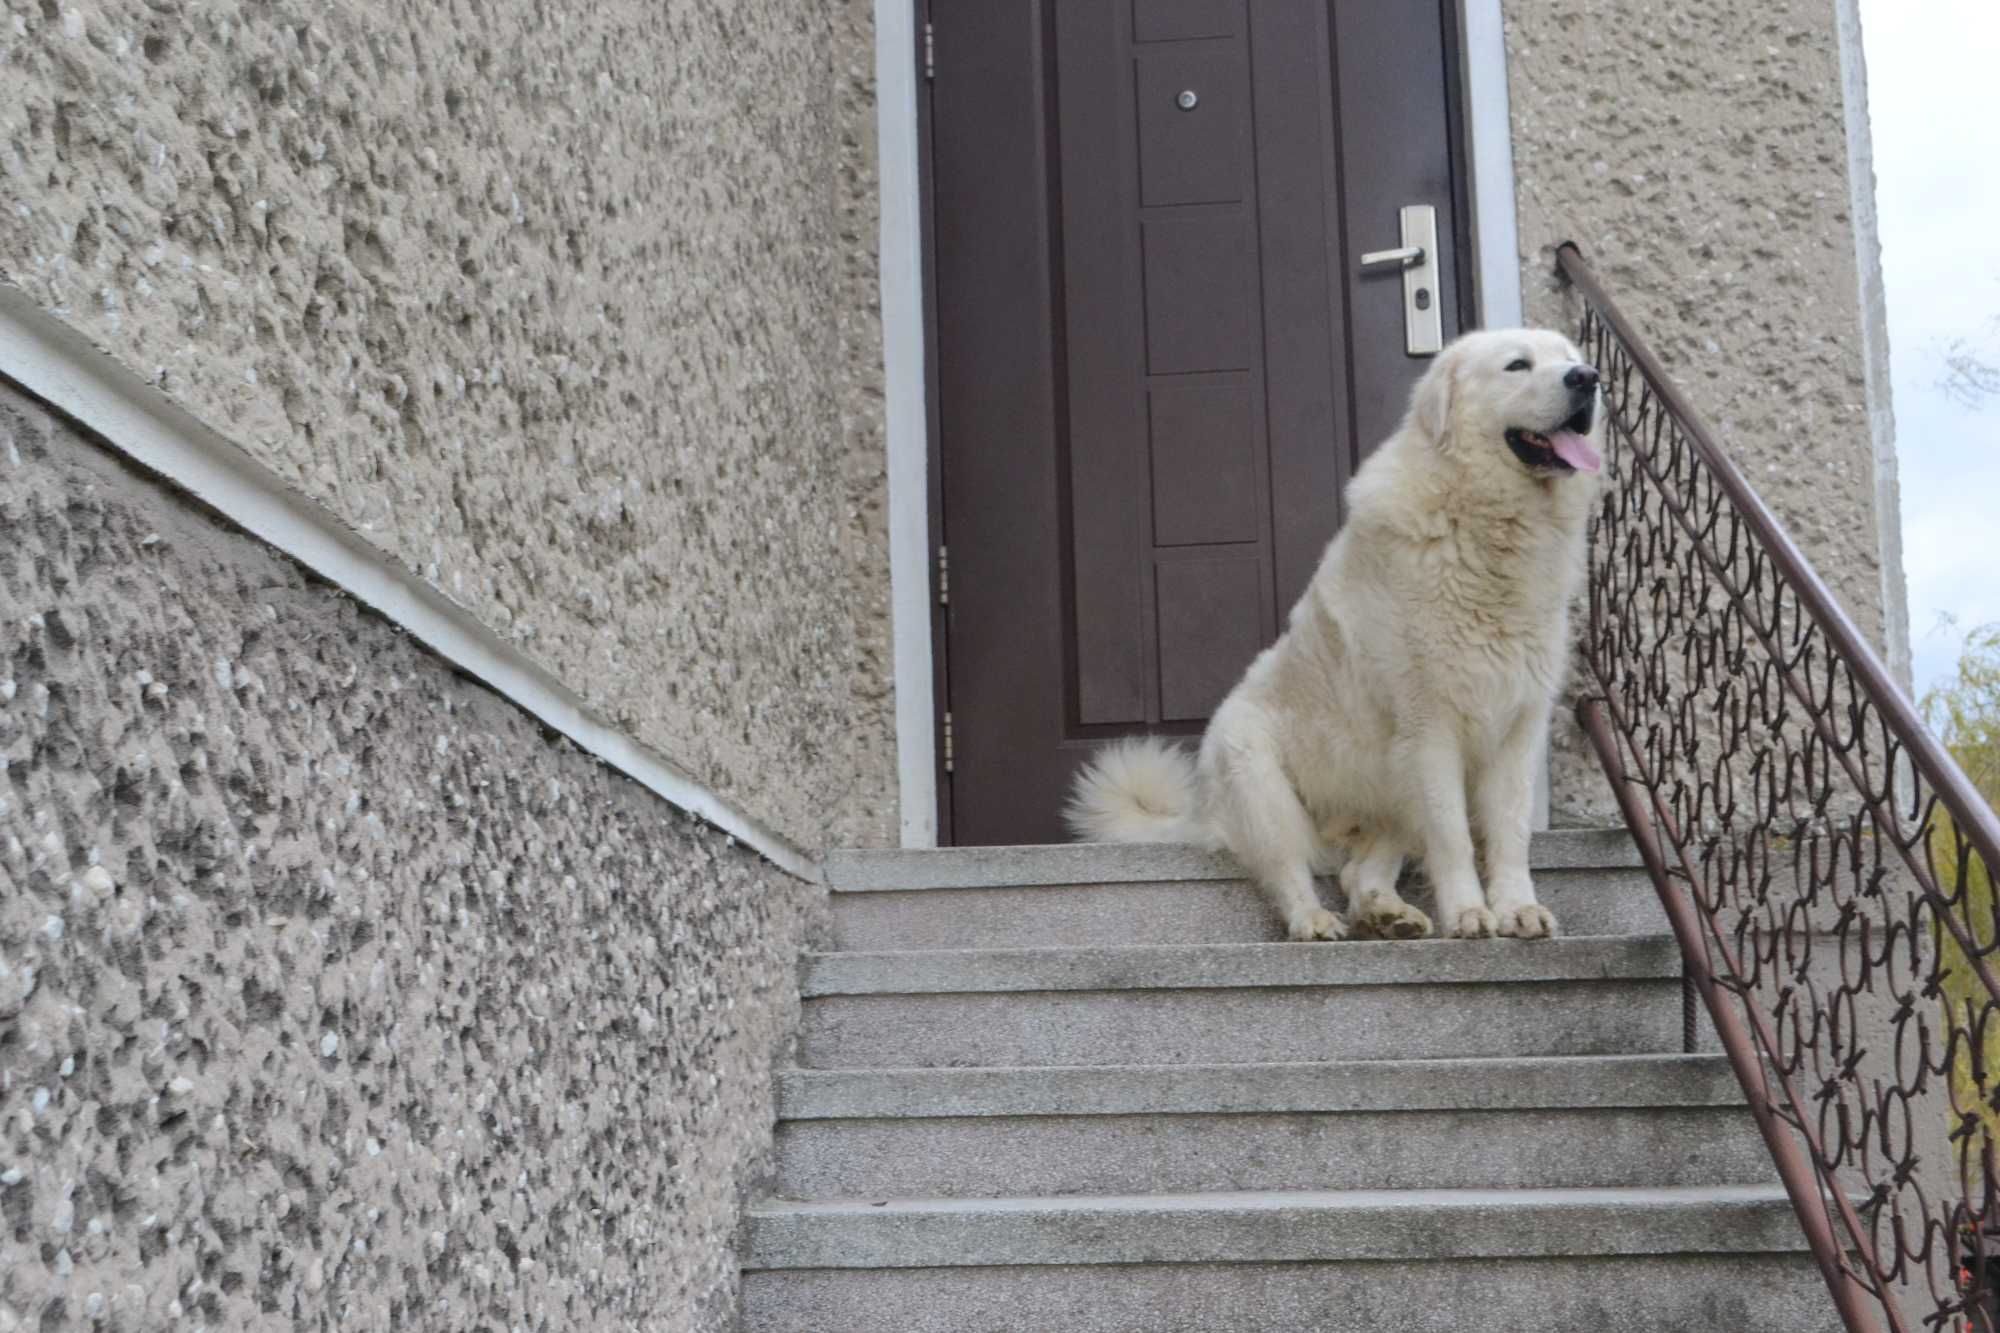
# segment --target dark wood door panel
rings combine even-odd
[[[1437,208],[1441,292],[1456,293],[1459,285],[1449,98],[1445,95],[1446,47],[1442,8],[1435,4],[1342,4],[1333,5],[1338,80],[1336,109],[1342,146],[1342,199],[1348,249],[1344,271],[1352,277],[1351,322],[1358,335],[1348,342],[1354,398],[1351,436],[1359,450],[1371,449],[1396,428],[1424,362],[1406,356],[1402,334],[1402,286],[1400,274],[1386,269],[1359,275],[1359,254],[1400,245],[1399,213],[1402,205],[1429,203]],[[1442,314],[1446,341],[1461,331],[1460,313],[1454,300],[1445,300]],[[1369,330],[1394,329],[1393,337],[1377,337]]]
[[[1060,717],[1050,718],[1046,701],[1062,697],[1065,656],[1056,431],[1057,388],[1051,340],[1057,313],[1051,165],[1046,134],[1048,98],[1041,5],[957,0],[935,6],[935,21],[948,28],[952,75],[931,88],[934,272],[939,344],[936,372],[944,539],[960,544],[962,563],[946,609],[947,702],[977,701],[953,710],[956,745],[982,757],[951,772],[954,836],[964,841],[1011,840],[1012,792],[1056,783]],[[1046,842],[1059,836],[1053,816],[1027,835]]]
[[[1155,207],[1239,202],[1248,184],[1244,158],[1250,143],[1246,89],[1249,74],[1239,41],[1230,41],[1139,51],[1135,57],[1141,206]],[[1194,106],[1181,107],[1181,94],[1195,93]]]
[[[1233,420],[1235,454],[1247,462],[1248,523],[1229,540],[1268,542],[1268,506],[1261,498],[1266,440],[1258,407],[1262,336],[1249,109],[1248,15],[1242,0],[1203,13],[1204,38],[1151,44],[1138,38],[1137,11],[1117,2],[1057,5],[1058,135],[1061,147],[1066,324],[1062,331],[1070,461],[1069,542],[1073,576],[1073,664],[1068,736],[1107,726],[1141,727],[1165,721],[1161,648],[1163,603],[1153,550],[1186,543],[1186,535],[1156,531],[1163,475],[1188,442],[1153,404],[1152,393],[1199,375],[1209,388],[1236,388],[1250,406]],[[1168,477],[1166,506],[1173,506],[1193,477]],[[1213,638],[1182,638],[1185,647],[1208,649]],[[1267,585],[1243,589],[1262,601],[1273,596]],[[1163,450],[1155,425],[1169,429]]]
[[[1147,371],[1154,376],[1251,369],[1255,362],[1254,331],[1257,327],[1258,261],[1250,220],[1233,208],[1226,212],[1205,211],[1194,215],[1145,217],[1140,222]]]
[[[1053,332],[1052,345],[1061,359],[1065,397],[1056,422],[1067,455],[1069,512],[1065,515],[1071,613],[1065,689],[1048,704],[1065,739],[1077,726],[1142,724],[1148,716],[1150,687],[1146,647],[1152,636],[1148,569],[1140,554],[1149,542],[1147,502],[1140,480],[1147,475],[1144,404],[1122,388],[1140,383],[1145,373],[1145,270],[1142,254],[1132,241],[1132,220],[1140,206],[1134,156],[1137,122],[1130,63],[1122,54],[1130,7],[1115,2],[1053,5],[1058,88],[1055,117],[1048,128],[1060,154],[1064,324]]]
[[[1165,42],[1226,35],[1233,32],[1238,6],[1235,0],[1133,0],[1134,20],[1136,39],[1143,42]]]
[[[1247,545],[1186,552],[1187,558],[1159,558],[1156,564],[1159,631],[1158,646],[1161,695],[1160,722],[1197,722],[1207,718],[1239,676],[1243,666],[1269,639],[1272,621],[1267,612],[1268,563],[1258,547]]]
[[[1155,548],[1258,542],[1263,528],[1264,473],[1255,443],[1254,396],[1248,383],[1233,379],[1225,382],[1153,384],[1148,390],[1153,540]]]
[[[1264,343],[1267,373],[1265,422],[1270,441],[1270,487],[1275,605],[1287,609],[1300,595],[1338,523],[1338,494],[1351,470],[1352,442],[1347,435],[1351,395],[1346,360],[1348,317],[1338,205],[1339,144],[1334,118],[1331,22],[1327,5],[1308,2],[1285,6],[1290,23],[1257,23],[1252,30],[1253,63],[1259,72],[1256,132],[1260,243],[1264,258],[1263,302],[1267,327],[1286,331]]]

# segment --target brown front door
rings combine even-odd
[[[937,460],[948,581],[942,649],[952,754],[946,789],[947,837],[960,845],[1060,841],[1060,808],[1070,775],[1096,743],[1133,732],[1195,733],[1254,654],[1274,638],[1340,519],[1340,492],[1360,457],[1392,429],[1424,360],[1405,355],[1401,278],[1392,270],[1360,274],[1360,253],[1397,246],[1400,208],[1425,203],[1438,210],[1446,337],[1457,331],[1462,303],[1445,4],[1295,0],[931,0],[936,78],[928,85]]]

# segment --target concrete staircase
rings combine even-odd
[[[743,1236],[743,1328],[750,1333],[1350,1333],[1366,1330],[1506,1330],[1510,1333],[1827,1330],[1838,1325],[1727,1065],[1715,1054],[1683,1055],[1678,958],[1653,893],[1622,833],[1560,832],[1536,839],[1537,883],[1569,934],[1558,941],[1283,944],[1264,904],[1225,858],[1176,847],[1067,847],[847,853],[831,856],[834,949],[808,961],[798,1068],[781,1075],[773,1194],[750,1208]]]

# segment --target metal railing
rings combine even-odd
[[[1740,1081],[1846,1329],[1997,1332],[1995,1274],[2000,1274],[2000,1070],[2000,986],[1992,871],[2000,868],[2000,821],[1922,719],[1863,637],[1612,300],[1575,245],[1563,246],[1557,265],[1583,303],[1580,344],[1602,373],[1607,406],[1607,482],[1591,528],[1580,722],[1609,778],[1682,949],[1687,974]]]

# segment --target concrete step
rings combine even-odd
[[[1494,1329],[1563,1333],[1639,1330],[1831,1330],[1837,1327],[1784,1196],[1775,1186],[1691,1189],[1304,1192],[1029,1199],[852,1201],[759,1205],[748,1217],[744,1246],[744,1326],[759,1333],[1273,1333]]]
[[[1268,942],[1284,937],[1274,914],[1229,855],[1180,845],[1082,845],[830,852],[825,866],[832,895],[835,949],[864,950]],[[1540,893],[1569,935],[1660,933],[1666,921],[1629,838],[1622,830],[1557,832],[1537,835],[1531,851]],[[1428,909],[1429,890],[1418,881],[1407,889],[1411,900]],[[1338,893],[1323,883],[1322,899],[1338,906]]]
[[[1775,1177],[1728,1065],[1718,1055],[1099,1068],[794,1071],[780,1076],[775,1193],[788,1198],[1184,1193],[1224,1190],[1502,1188],[1761,1183]]]
[[[1779,1253],[1630,1255],[1515,1259],[1469,1259],[1442,1254],[1416,1261],[1065,1266],[1008,1265],[972,1268],[764,1270],[744,1274],[742,1309],[745,1333],[1464,1333],[1468,1330],[1525,1333],[1838,1333],[1840,1325],[1817,1270],[1806,1256]]]
[[[1018,885],[1083,884],[1124,881],[1237,877],[1242,873],[1228,853],[1178,844],[1066,843],[1045,845],[911,849],[833,849],[827,853],[825,867],[829,886],[837,890],[885,890]],[[1642,863],[1627,831],[1620,828],[1556,830],[1534,834],[1529,861],[1533,869],[1639,868]]]
[[[1774,1185],[1573,1189],[1247,1192],[1008,1198],[766,1201],[749,1210],[743,1256],[744,1269],[827,1268],[866,1269],[1049,1265],[1423,1260],[1444,1256],[1496,1258],[1803,1251],[1803,1240],[1783,1189]]]
[[[805,970],[799,1062],[807,1068],[1275,1063],[1301,1061],[1658,1053],[1680,1050],[1679,959],[1667,937],[1596,937],[1537,941],[1440,941],[826,954],[812,956]]]

